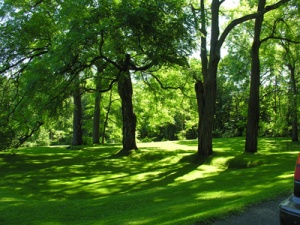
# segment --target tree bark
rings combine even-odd
[[[74,102],[73,121],[73,132],[72,145],[75,146],[81,145],[83,144],[82,133],[82,114],[81,97],[81,93],[79,79],[79,74],[77,74],[75,80],[75,88],[73,96]]]
[[[108,121],[111,108],[112,102],[112,89],[110,92],[109,104],[108,105],[106,114],[104,123],[103,127],[102,140],[102,144],[104,144],[105,140],[106,130],[107,124],[108,126]]]
[[[204,80],[204,88],[202,108],[200,118],[200,122],[198,133],[198,154],[206,156],[213,154],[212,141],[212,136],[214,115],[216,99],[217,81],[217,73],[218,65],[220,58],[220,46],[218,42],[219,34],[219,10],[220,4],[219,0],[213,0],[211,9],[212,15],[210,50],[210,56],[209,61],[207,60],[206,41],[206,34],[204,38],[202,36],[201,45],[202,72]],[[203,34],[206,22],[204,14],[204,1],[201,1],[201,28]]]
[[[299,141],[298,136],[298,123],[297,102],[297,90],[295,76],[295,68],[293,65],[289,64],[288,67],[290,71],[290,76],[292,93],[291,104],[292,125],[292,140],[293,142],[297,142]]]
[[[123,148],[121,152],[124,154],[129,154],[131,150],[137,149],[135,131],[136,133],[136,116],[133,109],[132,98],[133,91],[131,78],[129,69],[130,63],[130,55],[127,54],[125,59],[124,66],[124,67],[120,74],[118,81],[118,91],[121,98],[122,108],[123,130]]]
[[[260,38],[261,30],[264,17],[264,14],[261,15],[255,19],[254,36],[251,53],[252,60],[251,67],[250,95],[248,106],[248,117],[247,124],[246,137],[245,152],[255,153],[257,150],[258,127],[259,123],[259,99],[260,77],[260,66],[259,51],[261,43]],[[265,7],[266,0],[260,0],[258,7],[258,12],[263,11]]]
[[[96,79],[96,85],[95,100],[94,109],[93,126],[93,144],[99,144],[100,142],[100,116],[101,110],[100,112],[101,96],[101,92],[100,94],[101,86],[101,80],[98,76]],[[99,74],[98,75],[99,77]]]
[[[203,109],[204,98],[203,94],[204,96],[204,91],[203,82],[201,80],[197,80],[195,84],[195,89],[197,102],[198,110],[198,139],[200,136],[200,129],[201,129],[200,125],[201,117]]]

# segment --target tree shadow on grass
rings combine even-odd
[[[245,154],[240,151],[233,155],[233,159],[228,160],[228,168],[218,173],[213,173],[205,177],[195,177],[195,179],[184,182],[174,182],[179,178],[204,165],[210,165],[215,157],[222,157],[235,152],[216,151],[214,156],[199,158],[196,153],[180,151],[168,152],[153,151],[154,149],[147,151],[142,151],[140,156],[136,155],[118,158],[107,158],[110,152],[100,153],[100,149],[87,149],[87,150],[67,152],[68,153],[39,156],[38,154],[20,155],[14,167],[7,165],[5,171],[0,169],[1,178],[0,183],[15,192],[19,192],[23,188],[20,193],[27,194],[30,199],[47,200],[52,197],[56,199],[70,199],[74,201],[63,201],[23,203],[10,203],[1,209],[1,220],[8,223],[31,220],[36,223],[43,221],[67,224],[83,224],[88,221],[97,224],[124,224],[128,223],[161,224],[187,224],[192,221],[210,221],[221,212],[230,213],[256,201],[260,199],[271,197],[275,193],[270,193],[270,189],[280,192],[284,186],[290,171],[291,175],[294,167],[295,154],[287,154],[280,152],[271,155],[255,154]],[[256,157],[264,161],[249,167],[243,167],[248,164],[243,163],[239,166],[234,166],[233,161],[252,162]],[[110,193],[101,193],[96,191],[105,186]],[[287,161],[292,163],[286,165]],[[112,152],[117,149],[111,149]]]
[[[113,146],[108,150],[104,150],[91,147],[79,150],[51,149],[46,150],[46,148],[38,149],[33,148],[15,155],[5,154],[0,154],[0,161],[6,163],[0,165],[1,175],[4,185],[19,194],[34,199],[89,199],[121,193],[144,190],[159,186],[167,186],[179,177],[197,168],[201,164],[190,163],[186,160],[176,160],[176,162],[170,162],[166,160],[176,156],[180,153],[186,153],[189,151],[166,151],[150,149],[146,151],[142,150],[133,155],[121,157],[116,157],[115,153],[118,149],[118,146]]]
[[[7,155],[0,155],[0,159],[2,157],[6,158],[6,163],[0,167],[4,168],[8,172],[1,177],[7,176],[11,178],[6,181],[7,187],[11,186],[19,193],[35,199],[89,199],[121,193],[125,193],[136,192],[153,188],[167,186],[175,182],[175,180],[195,170],[203,164],[210,164],[215,155],[207,157],[201,157],[192,151],[188,151],[179,149],[172,151],[157,150],[157,148],[149,148],[139,150],[128,156],[119,156],[115,154],[118,150],[118,146],[102,149],[102,145],[100,148],[93,147],[89,147],[79,150],[53,149],[48,150],[44,147],[43,150],[33,148],[24,153],[13,156]]]

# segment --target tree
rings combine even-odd
[[[213,0],[211,4],[211,13],[210,17],[211,19],[210,23],[211,29],[209,47],[210,45],[209,55],[207,52],[207,31],[206,26],[207,22],[207,18],[204,2],[203,0],[200,0],[200,20],[201,28],[200,26],[201,38],[201,61],[202,65],[203,83],[199,78],[196,82],[196,87],[202,87],[200,88],[196,88],[196,90],[200,96],[200,101],[198,100],[200,119],[199,123],[198,140],[198,151],[199,155],[204,155],[206,156],[212,154],[212,137],[214,110],[216,101],[217,79],[218,66],[220,59],[220,50],[226,38],[233,28],[246,21],[254,19],[266,13],[279,7],[289,0],[283,0],[264,8],[262,11],[255,13],[249,14],[233,20],[228,24],[220,35],[219,22],[220,5],[225,1]],[[198,31],[198,25],[196,22],[196,28]]]
[[[253,42],[251,55],[252,59],[251,68],[251,75],[250,96],[248,108],[248,118],[246,138],[245,151],[252,153],[257,152],[257,139],[258,135],[259,113],[259,98],[260,76],[260,62],[259,53],[260,45],[271,38],[281,38],[279,37],[274,37],[275,32],[277,28],[277,22],[282,20],[282,18],[276,19],[273,27],[272,34],[268,37],[260,41],[260,35],[263,22],[264,18],[262,14],[261,16],[257,17],[255,21],[254,34],[254,38]],[[265,8],[266,0],[259,0],[258,11],[263,11],[266,7]]]
[[[123,151],[127,154],[129,150],[137,149],[135,132],[136,134],[136,116],[133,110],[133,106],[132,99],[133,90],[132,83],[130,75],[130,67],[131,59],[129,54],[127,54],[125,60],[123,68],[123,70],[120,74],[118,80],[118,91],[121,98],[122,104],[122,108],[123,130]]]
[[[136,116],[133,110],[132,97],[133,91],[131,77],[132,72],[144,71],[170,63],[181,64],[185,63],[185,57],[190,53],[192,45],[192,40],[189,31],[187,16],[183,8],[184,1],[176,1],[170,0],[163,3],[158,3],[154,1],[142,2],[131,1],[130,4],[126,1],[121,2],[119,10],[116,10],[118,15],[115,16],[116,20],[121,19],[114,28],[113,30],[104,31],[102,34],[102,40],[100,48],[100,57],[115,66],[118,72],[117,75],[118,89],[122,102],[123,128],[123,151],[126,155],[132,150],[137,148],[135,139],[136,123]],[[118,60],[114,60],[105,52],[105,40],[109,37],[114,37],[117,41],[113,43],[114,49],[114,54]]]
[[[251,52],[251,60],[252,58],[251,67],[251,74],[250,91],[250,95],[248,109],[248,115],[246,137],[245,151],[253,153],[257,151],[257,143],[259,116],[259,98],[260,76],[260,65],[259,52],[261,43],[260,36],[262,25],[264,18],[264,14],[261,15],[255,19],[254,33],[254,37]],[[260,12],[265,8],[266,0],[259,0],[257,11]]]
[[[81,145],[83,144],[82,129],[82,108],[81,95],[82,95],[81,91],[79,74],[77,74],[75,79],[76,79],[74,83],[74,88],[73,99],[74,103],[73,122],[73,134],[72,145],[74,146]]]
[[[95,77],[95,83],[96,87],[95,94],[94,113],[93,120],[93,144],[99,144],[100,142],[100,113],[101,105],[100,107],[101,101],[101,94],[103,78],[102,74],[105,69],[105,67],[108,65],[101,63],[97,63],[96,65],[97,69],[97,73]]]
[[[193,46],[193,42],[189,27],[189,20],[184,5],[184,1],[169,0],[162,3],[155,1],[138,1],[134,0],[112,1],[102,1],[101,4],[91,0],[84,1],[64,1],[59,3],[51,1],[39,1],[35,4],[28,2],[5,2],[0,10],[8,25],[1,24],[4,31],[1,37],[1,43],[3,43],[1,59],[1,73],[18,70],[20,76],[34,65],[44,69],[49,77],[48,84],[50,101],[60,100],[71,95],[73,84],[77,82],[76,76],[80,75],[80,84],[84,85],[85,80],[95,75],[89,71],[98,61],[103,61],[111,67],[114,67],[114,73],[110,73],[109,84],[99,92],[109,91],[114,83],[118,83],[120,96],[122,100],[124,141],[123,151],[129,151],[136,148],[135,137],[135,117],[132,102],[131,74],[135,71],[143,71],[166,64],[181,64],[185,62],[185,57],[189,55]],[[37,80],[44,80],[43,76],[30,70]],[[77,93],[76,104],[79,108],[79,95]],[[22,38],[17,38],[19,33],[23,33]],[[58,90],[59,94],[55,94],[54,90]]]

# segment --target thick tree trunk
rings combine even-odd
[[[291,105],[292,123],[292,140],[293,142],[297,142],[299,141],[298,136],[298,123],[297,102],[297,90],[295,76],[295,67],[290,64],[288,67],[290,71],[290,76],[292,93],[291,100]]]
[[[248,152],[253,153],[257,152],[258,125],[259,123],[259,99],[260,77],[260,66],[259,51],[261,42],[260,41],[260,37],[261,31],[264,15],[262,14],[261,16],[257,17],[255,21],[254,40],[253,40],[251,56],[252,57],[251,72],[250,92],[250,96],[248,106],[248,117],[246,134],[246,138],[245,151]],[[267,0],[259,0],[258,11],[262,11],[264,8]]]
[[[120,74],[120,76],[118,80],[118,91],[121,98],[122,105],[123,133],[123,146],[122,153],[125,154],[129,154],[131,150],[137,149],[135,131],[136,133],[136,116],[133,109],[132,98],[133,91],[131,78],[129,68],[130,59],[130,55],[126,55],[125,63],[123,71]]]
[[[79,80],[79,75],[75,75],[77,76],[75,83],[76,87],[73,95],[74,103],[73,122],[73,132],[72,145],[74,146],[81,145],[83,144],[82,133],[82,113],[81,98],[81,94]]]
[[[201,118],[200,123],[200,133],[198,141],[198,153],[201,155],[207,156],[213,154],[212,140],[213,124],[215,111],[216,97],[217,84],[216,83],[217,65],[214,65],[216,66],[211,66],[209,70],[209,75],[206,80],[204,84],[204,99],[203,108],[200,117]],[[218,58],[215,58],[216,62],[215,63],[217,64]]]
[[[198,154],[206,156],[213,154],[212,141],[212,137],[214,114],[215,106],[216,102],[217,80],[216,81],[219,59],[220,61],[220,47],[218,47],[219,27],[219,10],[220,2],[217,0],[213,0],[211,9],[212,13],[212,21],[210,49],[210,56],[209,61],[207,60],[206,45],[206,37],[203,37],[201,41],[201,49],[202,71],[204,79],[204,91],[201,115],[200,116],[200,123],[198,133]],[[201,19],[201,30],[204,31],[206,22],[204,15]],[[204,14],[204,1],[201,1],[201,10]]]

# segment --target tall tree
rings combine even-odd
[[[93,144],[99,144],[100,142],[100,111],[101,105],[100,107],[101,99],[101,92],[99,91],[101,88],[101,78],[97,79],[96,77],[96,86],[95,97],[94,108],[93,125]]]
[[[212,0],[211,7],[210,23],[211,28],[209,45],[210,47],[209,54],[207,54],[207,47],[206,38],[207,38],[205,25],[208,17],[205,13],[204,5],[204,1],[200,1],[200,22],[203,26],[200,28],[201,36],[201,58],[203,78],[203,95],[202,101],[197,104],[201,104],[199,127],[198,136],[198,151],[199,155],[208,155],[212,154],[212,136],[214,112],[214,108],[216,103],[217,75],[220,58],[220,50],[226,38],[233,28],[246,21],[254,19],[266,13],[279,7],[290,0],[282,0],[263,9],[262,11],[246,15],[231,21],[226,27],[220,36],[219,22],[220,12],[220,5],[225,1]]]
[[[74,103],[73,122],[73,132],[72,145],[76,146],[78,145],[82,145],[83,143],[83,139],[82,134],[83,136],[82,127],[82,108],[81,95],[82,95],[81,91],[79,74],[76,74],[75,77],[74,88],[73,99]]]
[[[132,98],[133,93],[131,76],[133,72],[144,71],[154,68],[156,69],[165,64],[182,64],[186,63],[185,57],[190,53],[193,43],[189,28],[189,21],[184,9],[184,1],[176,1],[170,0],[163,3],[152,1],[145,2],[133,1],[129,5],[127,1],[121,1],[120,7],[115,18],[120,20],[113,29],[103,31],[100,49],[100,57],[115,66],[118,71],[116,79],[118,83],[118,91],[122,101],[123,129],[123,147],[122,152],[127,154],[132,150],[137,148],[135,139],[136,125],[136,117],[133,109]],[[117,41],[113,43],[114,55],[108,55],[106,42],[109,37],[114,37]],[[108,50],[112,53],[112,47]],[[116,61],[112,56],[117,57]]]
[[[101,105],[101,96],[102,92],[100,91],[104,88],[102,88],[103,76],[102,74],[105,69],[106,65],[98,62],[94,64],[96,64],[97,72],[94,79],[96,88],[95,91],[95,100],[94,107],[93,126],[93,144],[99,144],[100,142],[100,125]]]
[[[260,15],[262,16],[257,17],[255,21],[254,32],[254,38],[251,53],[252,62],[251,65],[251,74],[250,95],[248,109],[248,118],[246,138],[245,151],[252,153],[257,152],[257,139],[258,135],[259,115],[259,89],[261,84],[260,79],[261,74],[260,73],[261,66],[260,65],[259,50],[262,43],[272,38],[279,39],[286,39],[284,34],[278,35],[280,36],[275,36],[277,28],[277,22],[285,19],[282,17],[278,18],[274,23],[271,35],[270,35],[262,40],[260,40],[261,30],[262,32],[262,26],[264,19],[264,15]],[[262,11],[267,8],[265,0],[260,0],[258,6],[258,12]],[[284,33],[288,33],[288,27]]]
[[[132,100],[133,90],[132,83],[130,75],[130,68],[131,58],[129,54],[128,53],[125,57],[123,69],[119,76],[118,83],[118,91],[121,98],[122,106],[123,131],[123,141],[122,139],[123,146],[123,150],[126,154],[130,151],[127,150],[132,150],[137,149],[136,140],[136,123],[137,121],[136,116],[133,109],[133,104]]]
[[[262,14],[255,19],[254,33],[254,37],[251,52],[251,60],[252,58],[251,67],[251,72],[250,91],[250,95],[248,107],[248,120],[246,134],[246,138],[245,151],[253,153],[257,151],[257,138],[258,134],[259,114],[259,98],[260,76],[260,65],[259,52],[261,43],[260,38],[261,31],[262,25],[264,18],[264,14]],[[257,11],[258,13],[264,10],[266,4],[266,0],[259,0]]]

